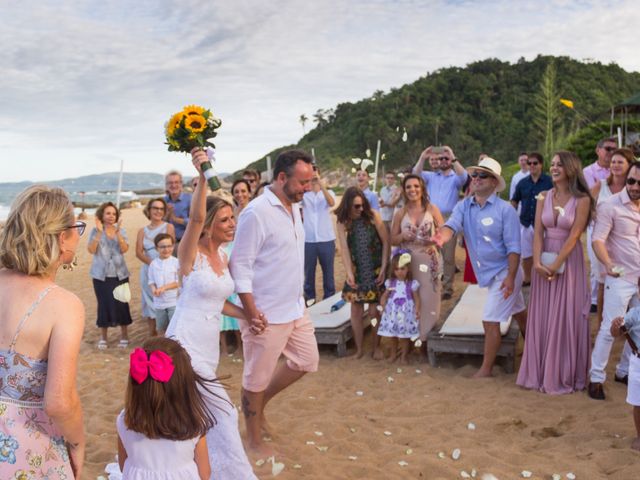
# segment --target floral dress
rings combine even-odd
[[[418,337],[419,332],[418,319],[416,315],[416,307],[413,297],[413,292],[417,292],[420,286],[419,281],[413,280],[410,282],[399,280],[394,278],[385,280],[385,286],[389,293],[378,331],[378,335],[387,337],[404,338]]]
[[[342,293],[343,300],[353,303],[378,303],[383,287],[376,285],[376,279],[380,272],[382,261],[382,242],[374,224],[363,218],[353,220],[347,232],[347,242],[354,271],[355,282],[358,286],[355,290],[345,283]]]
[[[25,322],[41,301],[54,286],[50,286],[42,292],[36,301],[21,320],[8,350],[0,350],[0,478],[4,480],[33,480],[38,479],[61,480],[74,478],[66,445],[63,437],[44,410],[44,393],[47,375],[47,361],[32,358],[14,351],[18,336]]]

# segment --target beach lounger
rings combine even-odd
[[[446,353],[484,355],[484,334],[481,315],[488,291],[475,285],[469,285],[445,322],[439,329],[432,330],[428,335],[427,350],[430,366],[436,366],[438,353]],[[513,373],[515,369],[515,360],[516,346],[519,330],[516,322],[510,318],[509,322],[503,322],[501,326],[502,342],[496,357],[504,357],[503,367],[507,373]]]
[[[335,295],[315,304],[307,309],[314,325],[316,339],[318,344],[329,344],[337,346],[337,356],[345,356],[347,352],[346,344],[353,336],[350,320],[350,304],[348,303],[332,313],[331,307],[341,300],[341,293],[336,293]],[[365,313],[364,324],[365,330],[370,323],[366,314],[366,310],[367,306],[365,304]]]

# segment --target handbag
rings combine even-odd
[[[557,253],[551,252],[542,252],[541,257],[541,263],[546,266],[550,266],[556,259],[558,255]],[[564,273],[565,269],[565,262],[562,262],[562,263],[557,270],[556,273],[560,274]]]

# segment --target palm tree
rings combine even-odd
[[[299,122],[301,123],[303,130],[303,134],[306,134],[306,130],[305,127],[307,120],[308,122],[308,118],[305,114],[301,114],[299,118]]]

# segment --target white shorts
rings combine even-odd
[[[526,309],[521,289],[523,278],[523,272],[521,268],[518,269],[514,283],[514,291],[506,300],[502,291],[500,288],[508,273],[508,269],[505,269],[495,276],[488,288],[488,293],[486,302],[483,311],[482,319],[486,322],[507,322],[513,314],[520,313]]]
[[[629,357],[629,370],[628,377],[627,396],[626,401],[631,405],[640,407],[640,358],[632,354]]]
[[[526,227],[520,225],[521,243],[521,259],[527,259],[533,257],[533,249],[534,229],[533,225]]]

